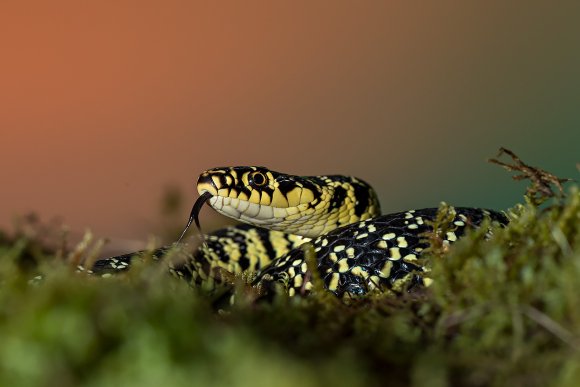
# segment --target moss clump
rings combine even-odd
[[[519,205],[511,211],[512,222],[507,228],[494,228],[491,238],[484,228],[474,230],[444,253],[431,256],[432,287],[398,299],[378,294],[346,305],[331,298],[316,295],[305,299],[276,298],[272,303],[241,303],[226,312],[215,312],[209,300],[184,283],[167,275],[164,266],[143,263],[124,275],[103,280],[76,273],[66,261],[47,254],[30,240],[5,238],[0,253],[0,385],[160,385],[222,384],[241,385],[383,385],[505,385],[572,385],[580,381],[580,297],[576,294],[580,278],[580,192],[574,187],[566,202],[541,211],[530,205]],[[32,274],[21,262],[35,256],[45,280],[35,285],[28,284]]]
[[[536,206],[538,195],[510,211],[511,222],[508,227],[473,230],[450,248],[434,244],[427,261],[433,285],[398,298],[379,293],[346,304],[321,292],[304,299],[279,296],[268,302],[254,302],[240,285],[237,297],[241,301],[227,311],[215,310],[211,300],[185,283],[168,275],[165,267],[149,261],[138,263],[127,274],[101,279],[74,272],[79,258],[93,256],[86,242],[66,260],[59,247],[51,254],[36,238],[0,235],[0,385],[13,386],[139,385],[328,386],[414,385],[418,386],[549,385],[571,386],[580,384],[580,300],[577,289],[580,279],[580,190],[573,186],[568,197],[540,211]],[[547,186],[541,179],[550,175],[539,175],[538,188]],[[45,278],[40,281],[29,281],[38,273]]]

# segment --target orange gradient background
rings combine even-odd
[[[503,170],[484,161],[503,146],[513,149],[525,160],[567,177],[578,177],[575,164],[580,158],[580,6],[502,2],[353,2],[349,1],[311,2],[98,1],[2,1],[0,5],[0,182],[0,228],[9,228],[15,216],[34,211],[43,219],[61,217],[77,235],[88,227],[103,238],[144,240],[159,229],[161,199],[168,186],[180,187],[190,205],[197,196],[193,185],[201,171],[215,166],[256,164],[295,174],[354,174],[375,185],[385,212],[436,205],[442,200],[458,205],[506,208],[521,200],[524,184],[511,183]],[[183,206],[184,223],[189,211]]]

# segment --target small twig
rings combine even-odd
[[[83,236],[83,238],[75,247],[73,251],[69,253],[67,257],[67,261],[72,265],[70,266],[75,268],[80,265],[83,261],[83,256],[88,249],[94,238],[92,232],[88,229]]]
[[[549,198],[556,197],[565,197],[562,184],[572,180],[567,178],[560,178],[540,168],[530,166],[525,163],[513,152],[505,148],[501,147],[496,157],[500,157],[504,154],[510,156],[514,163],[512,164],[505,163],[496,159],[488,159],[488,162],[499,165],[509,171],[521,172],[521,174],[512,176],[512,179],[518,181],[528,179],[531,181],[532,185],[527,188],[526,192],[526,196],[533,205],[539,205]],[[556,185],[559,193],[555,192],[551,185]]]
[[[431,227],[431,229],[420,234],[423,242],[427,242],[430,246],[426,248],[425,252],[429,252],[435,255],[440,256],[446,255],[449,250],[449,244],[445,242],[445,237],[448,231],[454,231],[457,227],[452,223],[456,216],[456,211],[454,207],[449,205],[445,202],[441,202],[437,211],[436,218],[432,221],[426,220],[425,223]]]
[[[312,244],[308,242],[300,246],[304,254],[304,258],[307,265],[308,270],[311,282],[312,282],[314,291],[319,294],[325,294],[324,282],[322,279],[318,270],[318,262],[317,258],[316,253]]]
[[[481,307],[473,307],[455,312],[446,317],[443,321],[443,328],[447,331],[468,321],[478,317],[483,313],[481,309],[485,310],[488,308],[484,305]]]
[[[527,307],[522,308],[522,312],[528,317],[539,325],[541,326],[565,343],[577,351],[580,350],[580,344],[578,338],[547,315],[535,308],[530,306],[525,306]]]

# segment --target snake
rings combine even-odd
[[[203,235],[203,242],[196,247],[180,239],[177,243],[159,248],[149,253],[154,259],[161,260],[173,251],[177,251],[180,260],[169,262],[169,270],[173,275],[188,280],[192,285],[211,290],[228,283],[226,273],[236,275],[250,274],[251,285],[261,287],[267,293],[281,290],[289,296],[306,296],[312,292],[318,278],[323,288],[340,298],[363,296],[373,292],[401,294],[415,288],[430,285],[433,279],[428,276],[429,270],[423,262],[422,255],[430,246],[428,235],[433,232],[440,212],[438,208],[423,208],[382,215],[377,194],[369,184],[359,178],[341,175],[301,176],[287,174],[256,166],[235,166],[209,169],[200,174],[196,185],[199,195],[182,236],[194,219],[199,229],[198,215],[203,205],[207,204],[220,214],[235,219],[241,223]],[[492,224],[504,226],[510,221],[503,212],[480,208],[462,207],[450,207],[448,225],[437,237],[444,247],[454,243],[470,229],[480,227],[487,218],[490,233]],[[147,253],[142,251],[99,260],[87,271],[91,274],[105,276],[129,270],[134,259]]]

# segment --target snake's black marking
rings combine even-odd
[[[337,186],[334,190],[334,194],[330,200],[329,210],[332,210],[338,208],[342,206],[347,195],[347,191],[342,187],[341,186]]]
[[[285,196],[296,187],[296,185],[294,181],[287,179],[282,179],[278,181],[279,185],[278,188],[283,195]]]
[[[357,200],[355,204],[355,214],[360,217],[366,210],[370,204],[371,200],[368,188],[358,182],[352,184],[354,189],[354,193]]]

